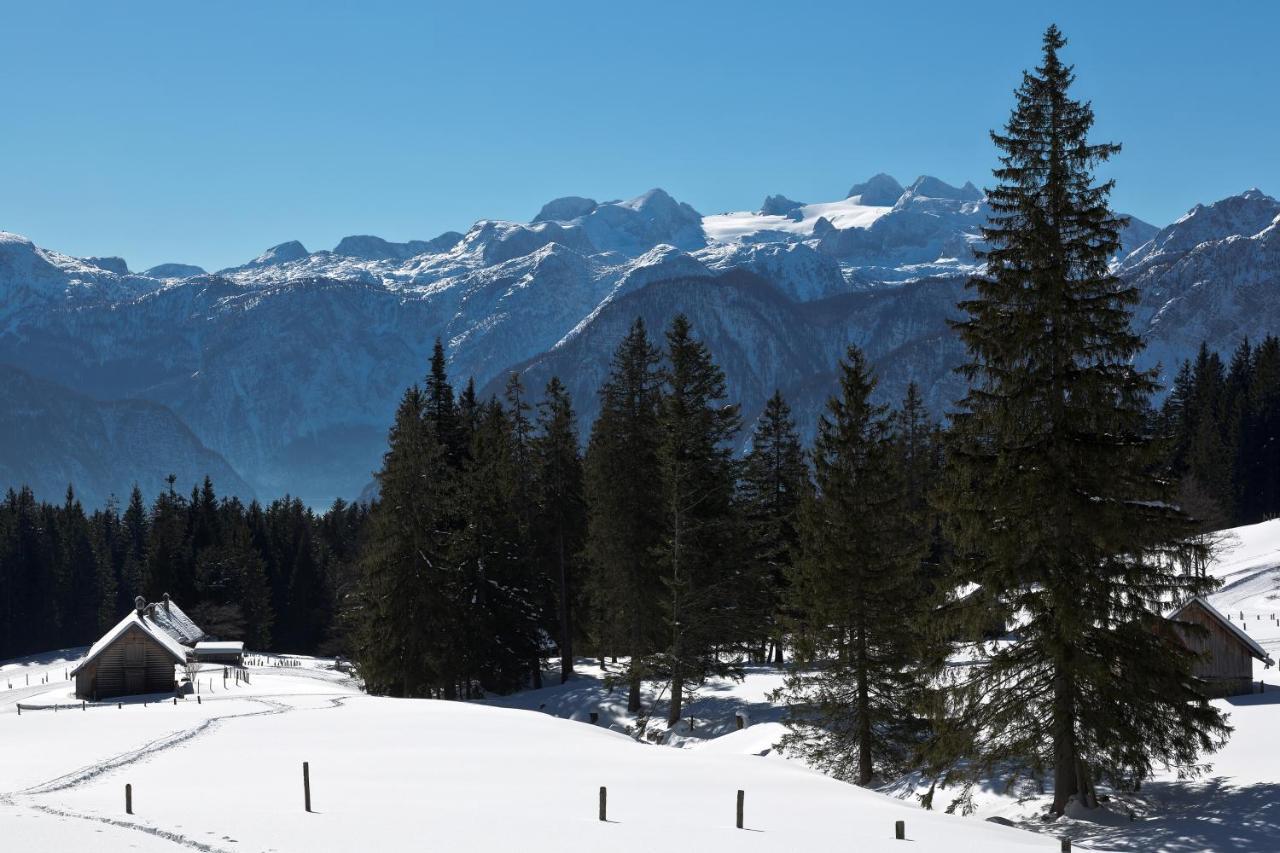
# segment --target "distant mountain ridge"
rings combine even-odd
[[[113,496],[123,505],[134,483],[150,498],[166,487],[166,477],[173,473],[177,489],[188,490],[209,475],[222,491],[251,500],[254,491],[219,454],[204,446],[190,429],[168,408],[146,400],[98,401],[27,374],[11,366],[0,364],[0,448],[0,487],[30,486],[39,499],[58,503],[72,484],[79,500],[89,508],[101,506]]]
[[[121,259],[74,259],[0,231],[0,362],[96,400],[145,400],[164,405],[242,476],[247,491],[268,497],[289,491],[316,505],[359,495],[378,464],[394,405],[404,387],[421,378],[435,337],[447,342],[454,379],[494,390],[512,369],[523,372],[534,396],[552,372],[564,377],[588,423],[595,406],[594,391],[621,328],[638,314],[660,327],[677,311],[689,314],[724,364],[731,389],[750,417],[776,386],[793,400],[801,422],[810,428],[831,385],[835,361],[850,342],[865,347],[875,363],[885,399],[896,398],[911,379],[920,383],[933,410],[942,414],[961,390],[951,370],[963,355],[947,324],[976,260],[987,209],[980,190],[922,175],[907,185],[878,174],[835,201],[805,203],[770,195],[759,210],[704,215],[657,188],[624,202],[569,196],[550,201],[527,223],[483,219],[464,231],[399,244],[369,235],[346,237],[332,250],[310,251],[297,241],[282,242],[248,263],[213,273],[173,263],[134,274]],[[1280,205],[1258,190],[1192,209],[1163,230],[1134,219],[1115,269],[1139,285],[1144,299],[1135,323],[1152,344],[1143,362],[1170,365],[1193,352],[1202,337],[1226,349],[1242,334],[1280,329],[1275,227]]]

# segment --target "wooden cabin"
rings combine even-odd
[[[197,643],[194,648],[193,659],[199,663],[217,663],[242,666],[244,657],[244,643],[240,641],[207,641]]]
[[[86,657],[79,662],[71,674],[75,678],[77,698],[93,700],[126,695],[175,691],[177,684],[175,667],[187,664],[189,650],[173,636],[155,616],[155,611],[164,605],[149,605],[139,596],[135,609],[91,647]]]
[[[1261,660],[1269,668],[1273,662],[1264,649],[1239,626],[1233,623],[1205,600],[1197,597],[1176,610],[1168,619],[1178,637],[1187,647],[1201,655],[1193,669],[1193,674],[1206,685],[1208,696],[1223,697],[1250,693],[1254,691],[1253,670],[1253,659]],[[1199,626],[1205,630],[1193,631],[1183,627],[1189,623]]]

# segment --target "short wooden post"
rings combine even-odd
[[[122,703],[118,702],[118,709],[122,709]]]
[[[86,710],[86,703],[83,699],[82,702],[82,711]]]
[[[735,717],[736,729],[740,730],[744,728],[744,720],[741,714],[737,714]]]
[[[694,731],[695,721],[693,717],[688,717],[688,723],[689,731],[692,732]]]
[[[197,697],[197,701],[198,705],[202,705],[202,698],[199,694]]]
[[[589,717],[591,724],[597,724],[599,719],[599,715],[597,711],[593,711],[589,713]]]
[[[125,786],[125,792],[126,814],[133,815],[132,796],[132,785],[127,783]]]
[[[1070,837],[1062,837],[1060,843],[1060,849],[1061,853],[1071,853],[1072,845]]]
[[[895,822],[895,840],[905,840],[905,820],[899,820]]]
[[[599,803],[598,807],[599,821],[603,822],[607,822],[607,790],[606,786],[600,786],[599,791]]]
[[[305,807],[305,811],[309,813],[312,811],[311,804],[311,796],[309,776],[309,762],[303,761],[303,768],[304,800]]]
[[[736,797],[736,827],[741,830],[744,825],[744,790],[738,789]]]

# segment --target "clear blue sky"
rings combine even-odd
[[[1116,207],[1163,225],[1191,206],[1255,186],[1280,194],[1280,4],[1268,2],[1026,2],[621,2],[292,2],[15,2],[0,14],[0,226],[70,254],[122,254],[135,270],[169,260],[216,268],[248,260],[270,244],[300,238],[309,249],[330,248],[345,234],[370,233],[401,241],[466,228],[477,218],[529,219],[548,198],[571,194],[617,199],[660,186],[705,213],[754,208],[771,192],[806,201],[836,199],[855,181],[884,170],[905,182],[924,172],[955,182],[988,183],[994,154],[985,133],[1005,120],[1021,69],[1035,64],[1042,28],[1056,20],[1071,41],[1066,54],[1078,69],[1077,93],[1096,104],[1099,136],[1126,146],[1114,168]]]

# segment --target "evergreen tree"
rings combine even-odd
[[[649,339],[642,320],[637,319],[613,356],[609,376],[600,391],[601,412],[593,426],[586,461],[586,493],[589,510],[586,551],[592,567],[591,588],[595,631],[603,656],[604,650],[624,650],[630,657],[628,680],[628,711],[640,712],[644,657],[656,648],[661,613],[659,607],[659,575],[652,555],[661,541],[661,506],[658,413],[661,392],[660,355]]]
[[[576,622],[581,585],[575,574],[576,561],[586,535],[586,513],[583,462],[578,440],[577,423],[570,396],[558,378],[554,377],[548,383],[543,400],[539,403],[537,417],[537,436],[533,442],[532,453],[534,461],[538,516],[535,522],[540,556],[547,575],[554,579],[556,591],[556,636],[561,665],[560,683],[565,683],[573,674],[575,640],[578,629]]]
[[[381,471],[377,475],[381,496],[370,512],[368,544],[361,561],[358,620],[355,633],[356,657],[370,692],[402,696],[456,695],[456,672],[447,652],[448,609],[446,603],[452,591],[444,586],[448,578],[443,572],[449,535],[445,521],[453,485],[448,472],[447,449],[436,433],[439,411],[433,416],[428,407],[428,399],[416,385],[407,390],[396,413]]]
[[[116,613],[122,615],[130,611],[137,596],[144,594],[147,559],[147,548],[150,537],[149,519],[141,489],[135,483],[131,490],[129,502],[122,519],[124,531],[124,555],[117,590]]]
[[[474,697],[476,689],[504,693],[528,685],[530,675],[536,676],[540,666],[542,604],[549,596],[542,586],[543,577],[533,570],[529,545],[525,539],[524,508],[519,502],[520,481],[523,476],[517,461],[517,439],[512,420],[495,399],[482,407],[458,493],[458,511],[463,522],[451,542],[448,562],[462,589],[456,604],[459,627],[455,636],[458,659],[463,662],[462,685],[464,698]]]
[[[146,551],[147,557],[143,596],[150,601],[157,601],[166,593],[179,602],[194,600],[194,573],[190,545],[188,521],[188,503],[174,488],[176,477],[171,475],[167,478],[168,488],[157,497],[152,507]]]
[[[745,611],[737,606],[737,593],[748,590],[751,579],[742,576],[741,525],[735,498],[736,469],[731,442],[741,426],[737,406],[727,404],[724,373],[714,362],[706,345],[694,338],[687,317],[677,314],[666,334],[668,366],[664,372],[664,391],[659,404],[657,456],[662,485],[661,511],[664,535],[655,552],[664,589],[663,601],[668,637],[657,663],[670,679],[669,727],[680,720],[686,683],[700,683],[708,673],[724,671],[715,652],[718,645],[758,635],[752,626],[741,624]]]
[[[789,579],[799,554],[798,520],[800,507],[811,487],[805,454],[789,407],[778,390],[774,394],[768,401],[752,433],[751,446],[744,458],[741,493],[754,558],[764,564],[759,589],[762,599],[758,604],[764,611],[772,648],[766,652],[766,659],[782,665],[785,621],[797,621],[798,613],[785,614],[783,606]]]
[[[971,280],[972,298],[961,304],[968,318],[956,325],[970,354],[964,371],[973,384],[954,421],[958,437],[951,454],[955,478],[948,486],[948,508],[961,578],[1000,594],[1009,612],[1019,614],[1018,642],[990,650],[987,665],[974,668],[952,696],[974,772],[1016,767],[1053,769],[1053,814],[1062,814],[1073,797],[1092,807],[1096,779],[1140,780],[1156,762],[1188,767],[1200,751],[1218,745],[1227,728],[1190,676],[1193,654],[1154,625],[1167,605],[1208,591],[1210,582],[1178,571],[1190,545],[1191,523],[1171,502],[1170,486],[1157,475],[1147,414],[1155,377],[1131,366],[1142,344],[1129,325],[1137,292],[1109,272],[1123,223],[1106,205],[1112,183],[1094,184],[1091,170],[1120,149],[1087,141],[1094,117],[1090,105],[1071,99],[1072,70],[1058,58],[1065,41],[1055,26],[1044,35],[1042,65],[1024,76],[1006,132],[991,134],[1001,154],[986,241],[986,274]]]
[[[922,622],[929,601],[919,590],[916,574],[928,535],[912,523],[888,408],[870,402],[875,383],[861,351],[852,346],[840,366],[840,397],[830,399],[820,423],[813,453],[815,495],[802,506],[801,525],[802,556],[794,572],[792,595],[796,607],[806,614],[808,629],[796,647],[800,665],[787,679],[785,692],[790,730],[784,741],[831,775],[865,786],[908,768],[923,743],[926,729],[922,716],[927,681],[935,655],[923,640]]]

